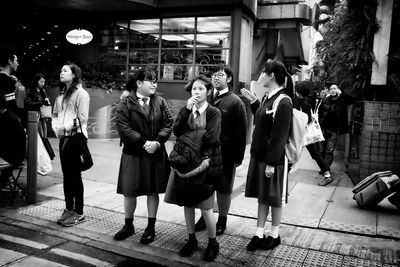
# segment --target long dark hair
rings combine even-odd
[[[33,99],[36,93],[36,89],[38,88],[38,81],[43,78],[44,80],[45,78],[45,76],[41,73],[36,73],[33,79],[29,89],[28,90],[27,94]],[[44,88],[40,88],[40,93],[43,98],[45,97],[45,95]]]
[[[266,63],[264,68],[264,72],[266,72],[269,76],[272,72],[273,73],[277,83],[280,86],[284,86],[286,79],[286,86],[284,89],[285,94],[287,94],[292,100],[294,95],[293,88],[293,83],[292,79],[285,66],[281,61],[269,59]]]
[[[67,87],[64,83],[63,87],[60,90],[64,92],[63,95],[63,103],[67,102],[75,90],[77,90],[77,86],[80,84],[82,84],[82,72],[80,68],[76,64],[71,62],[67,62],[65,65],[70,67],[71,70],[75,77],[74,77],[70,87],[68,89]]]

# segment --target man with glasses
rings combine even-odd
[[[210,90],[207,101],[220,110],[222,119],[220,140],[222,153],[223,167],[223,178],[216,185],[217,199],[219,214],[218,220],[216,226],[216,235],[222,235],[226,228],[227,217],[231,203],[231,199],[236,167],[242,164],[246,143],[246,116],[245,105],[239,97],[230,90],[233,79],[233,73],[229,65],[219,64],[212,74],[212,81],[214,90]],[[201,231],[207,228],[202,216],[195,226],[196,231]]]

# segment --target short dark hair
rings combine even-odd
[[[15,51],[6,48],[2,48],[0,52],[0,66],[7,66],[9,64],[8,61],[9,60],[13,61],[15,59],[16,55]]]
[[[192,88],[195,81],[200,81],[204,82],[205,86],[207,90],[208,91],[212,89],[213,88],[212,84],[211,79],[204,74],[200,74],[193,79],[185,86],[185,90],[188,92],[190,92]]]
[[[158,78],[154,70],[150,68],[142,68],[140,69],[135,71],[134,75],[133,76],[127,83],[127,90],[130,91],[135,91],[136,93],[137,87],[137,81],[142,81],[147,80],[152,81]]]
[[[227,77],[231,77],[231,82],[230,80],[229,85],[232,86],[233,82],[233,72],[230,66],[226,64],[221,63],[219,64],[213,69],[213,73],[215,73],[219,71],[224,71],[227,75]]]

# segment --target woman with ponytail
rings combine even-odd
[[[77,132],[82,132],[88,138],[87,127],[90,100],[89,95],[82,85],[82,73],[80,68],[76,65],[72,63],[68,63],[62,67],[60,75],[60,81],[62,84],[61,91],[63,92],[56,100],[53,110],[52,128],[60,140],[59,146],[60,158],[63,175],[63,182],[66,207],[61,216],[56,222],[68,227],[82,222],[86,219],[83,213],[83,201],[84,191],[81,174],[79,167],[80,157],[79,153],[72,145],[70,141],[71,136]]]
[[[247,247],[247,251],[264,250],[272,249],[280,244],[279,227],[282,214],[282,207],[287,203],[288,183],[288,161],[285,155],[285,145],[288,139],[292,117],[293,107],[291,99],[293,95],[293,83],[290,76],[282,62],[274,60],[268,60],[265,66],[260,80],[263,82],[267,92],[267,96],[260,102],[253,93],[245,89],[241,90],[242,94],[250,100],[255,124],[250,152],[251,156],[247,178],[245,196],[258,199],[258,207],[257,228],[256,232]],[[270,207],[272,207],[272,228],[267,230],[265,227],[266,220]],[[274,112],[273,107],[274,102],[281,94],[290,95],[281,99]]]

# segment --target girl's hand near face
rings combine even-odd
[[[187,109],[192,110],[193,106],[197,104],[198,102],[199,97],[197,96],[192,96],[192,97],[188,99],[187,104]]]

